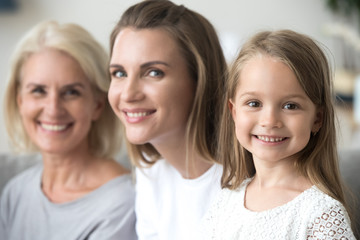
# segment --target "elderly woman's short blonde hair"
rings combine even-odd
[[[47,48],[58,50],[67,54],[78,62],[93,88],[95,95],[105,99],[105,106],[102,114],[98,120],[93,122],[89,134],[89,146],[93,153],[100,157],[111,157],[121,149],[121,123],[114,114],[107,100],[107,93],[110,83],[108,68],[109,57],[104,49],[92,36],[88,31],[76,24],[60,24],[54,21],[47,21],[38,24],[34,27],[22,38],[17,47],[13,56],[11,66],[5,98],[5,121],[11,142],[17,150],[34,151],[38,150],[29,137],[23,125],[16,99],[21,81],[21,74],[22,68],[27,59],[33,54]]]

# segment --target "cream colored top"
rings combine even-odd
[[[204,217],[201,224],[202,239],[244,240],[260,239],[264,240],[291,239],[312,239],[316,240],[325,239],[344,239],[353,240],[355,238],[350,226],[350,221],[347,213],[344,207],[341,203],[324,193],[314,186],[306,190],[291,201],[285,204],[266,211],[256,212],[246,209],[244,203],[245,191],[248,183],[252,180],[248,179],[236,190],[222,189],[207,213]]]

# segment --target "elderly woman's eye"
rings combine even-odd
[[[64,95],[69,96],[79,96],[80,94],[80,92],[78,90],[74,89],[68,89],[70,90],[66,90],[64,93]]]
[[[46,93],[44,88],[40,86],[36,87],[34,87],[31,91],[31,93],[37,94],[38,95]]]

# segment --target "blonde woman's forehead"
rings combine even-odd
[[[67,54],[57,50],[51,49],[47,49],[30,55],[24,63],[21,70],[21,81],[23,85],[26,82],[41,83],[50,82],[54,82],[58,81],[60,85],[61,84],[71,84],[75,82],[81,83],[85,85],[91,85],[87,78],[85,74],[81,68],[78,62]]]
[[[177,42],[173,39],[169,33],[162,29],[144,29],[124,28],[117,36],[113,47],[113,51],[111,59],[111,64],[117,63],[123,65],[124,63],[135,62],[140,64],[145,62],[162,60],[171,64],[177,57],[181,56]],[[128,56],[132,56],[131,58]]]

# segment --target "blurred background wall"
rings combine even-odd
[[[238,49],[245,40],[254,33],[260,30],[270,29],[289,28],[309,35],[324,44],[332,54],[331,61],[336,69],[343,69],[345,60],[343,41],[339,41],[339,37],[335,37],[338,24],[346,24],[351,27],[357,26],[358,22],[353,23],[351,19],[341,17],[331,12],[327,5],[327,0],[230,0],[173,0],[177,3],[181,4],[200,13],[210,20],[218,31],[227,60],[231,62]],[[2,103],[4,95],[11,55],[17,42],[26,31],[40,21],[53,19],[61,23],[72,22],[79,24],[91,32],[100,43],[108,50],[109,33],[125,9],[138,1],[130,0],[15,0],[15,6],[9,9],[0,10],[0,98]],[[340,142],[343,147],[354,147],[354,124],[351,116],[352,110],[350,103],[350,108],[346,108],[341,114],[342,136]],[[9,145],[3,118],[3,103],[0,108],[0,152],[7,152],[11,150]]]

